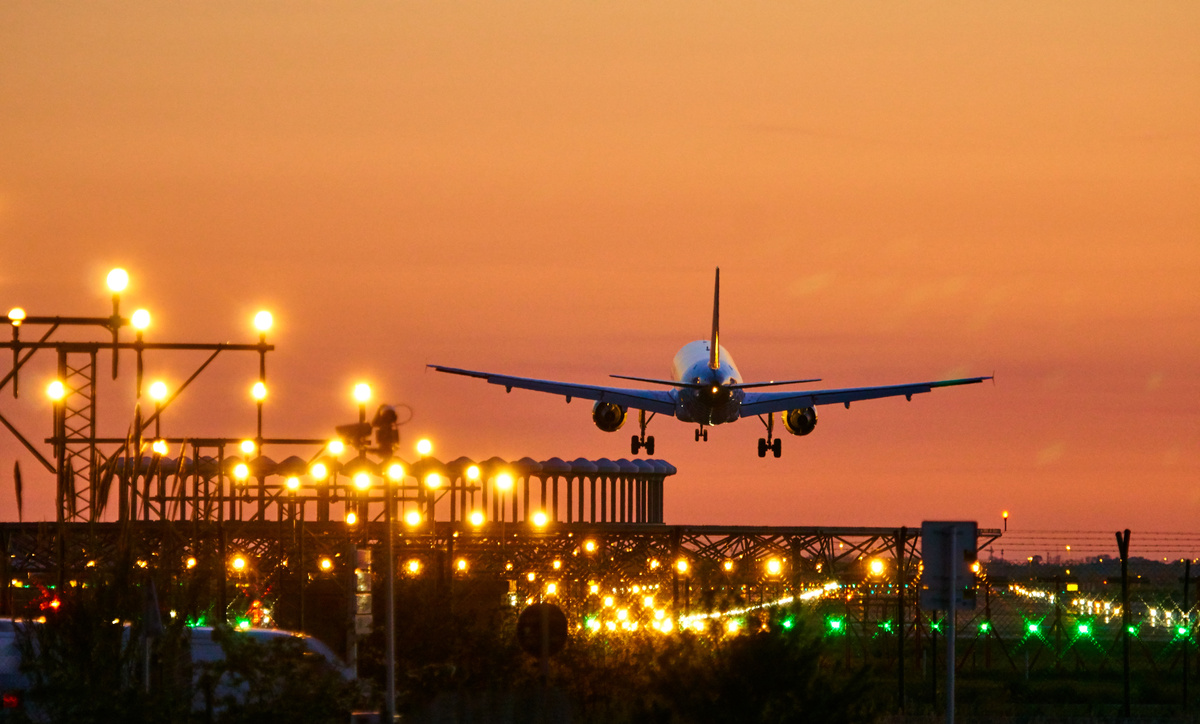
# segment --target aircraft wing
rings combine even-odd
[[[565,397],[568,402],[573,398],[579,398],[614,403],[625,407],[665,414],[674,415],[676,402],[670,390],[648,390],[584,385],[519,377],[467,370],[436,365],[426,365],[438,371],[483,379],[489,383],[504,386],[509,393],[514,388],[544,392]]]
[[[910,399],[912,395],[929,392],[936,388],[979,383],[992,377],[976,377],[960,379],[884,386],[793,392],[746,392],[740,409],[743,416],[781,412],[792,409],[839,403],[849,407],[851,402],[897,396],[904,396]]]

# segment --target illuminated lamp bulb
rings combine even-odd
[[[261,333],[265,333],[270,330],[273,324],[273,316],[269,311],[263,310],[256,313],[253,322],[255,328]]]
[[[496,478],[496,487],[504,492],[512,489],[514,483],[512,475],[506,472],[504,473],[500,473]]]
[[[417,510],[410,510],[405,515],[405,523],[410,527],[415,527],[421,524],[422,520],[422,515]]]
[[[114,293],[120,293],[126,289],[129,281],[128,273],[123,268],[114,268],[108,274],[106,278],[106,282],[109,289]]]
[[[168,451],[168,443],[162,439],[157,439],[152,444],[152,449],[154,453],[160,456],[166,455]]]
[[[345,446],[343,441],[339,439],[334,439],[329,442],[327,446],[328,451],[333,455],[337,456],[343,453],[345,449]]]
[[[266,398],[267,394],[267,389],[265,385],[261,380],[253,385],[251,392],[253,399],[260,402]]]
[[[322,571],[328,571],[332,569],[333,564],[332,560],[328,557],[324,557],[320,559],[319,566]]]
[[[244,463],[239,463],[234,467],[233,474],[234,478],[239,481],[245,481],[249,476],[249,467]]]
[[[62,381],[56,380],[50,383],[47,387],[47,396],[54,401],[60,401],[65,397],[66,391],[65,385]]]
[[[145,330],[150,326],[151,320],[151,316],[149,311],[143,308],[144,309],[137,309],[131,316],[131,323],[134,328],[140,332]]]
[[[466,475],[467,479],[472,481],[476,481],[480,479],[481,473],[480,469],[478,465],[470,465],[466,471]]]
[[[14,307],[8,314],[8,318],[11,324],[15,327],[20,326],[26,318],[26,313],[24,309],[19,307]]]
[[[152,383],[149,388],[149,395],[154,401],[160,403],[166,399],[168,393],[167,384],[160,380]]]
[[[431,472],[426,477],[424,482],[427,488],[432,489],[437,489],[441,487],[442,483],[441,476],[435,472]]]
[[[472,526],[479,527],[485,522],[484,514],[478,510],[470,512],[469,521]]]
[[[312,478],[319,481],[323,481],[327,478],[329,473],[328,468],[323,462],[316,462],[311,467],[309,473]]]
[[[424,456],[428,456],[432,450],[432,443],[428,438],[423,438],[417,442],[416,449],[419,455]]]
[[[358,472],[353,477],[353,481],[356,488],[361,491],[364,491],[370,488],[371,481],[369,473],[363,472]]]
[[[298,477],[294,476],[290,476],[286,478],[286,486],[289,491],[294,491],[298,490],[300,486],[300,482]]]
[[[369,384],[365,383],[357,383],[353,389],[353,396],[357,403],[364,404],[370,400],[371,396],[371,388]]]
[[[243,454],[249,455],[254,453],[256,449],[256,444],[254,440],[245,439],[240,444],[240,449]]]
[[[544,511],[536,511],[532,517],[532,522],[535,527],[541,528],[546,526],[548,521],[548,517]]]
[[[387,476],[390,481],[394,482],[398,482],[402,480],[405,474],[404,467],[398,463],[391,463],[387,469]]]
[[[345,521],[347,525],[352,526],[356,525],[358,518],[355,512],[348,512],[345,517]]]

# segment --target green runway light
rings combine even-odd
[[[794,618],[786,618],[781,621],[781,624],[784,629],[792,629],[794,625]]]
[[[1183,626],[1179,626],[1177,630],[1177,634],[1182,637],[1187,636],[1188,632],[1187,628]]]
[[[1029,623],[1027,627],[1029,633],[1035,635],[1039,633],[1039,625],[1036,623]]]
[[[1085,636],[1090,634],[1090,627],[1087,623],[1077,625],[1079,634]]]
[[[1127,629],[1129,635],[1136,636],[1138,635],[1138,627],[1131,625]]]
[[[893,630],[893,624],[891,620],[886,620],[879,623],[879,627],[885,631],[891,633]]]
[[[843,632],[844,621],[840,619],[834,618],[828,621],[829,626],[832,633],[839,634]]]
[[[986,634],[990,630],[991,626],[990,622],[985,621],[980,623],[979,628],[980,632]]]

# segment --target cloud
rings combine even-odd
[[[788,291],[789,295],[794,296],[805,296],[817,293],[827,288],[832,285],[836,278],[836,273],[832,272],[824,272],[811,275],[798,280],[789,286]]]
[[[1057,442],[1047,447],[1038,452],[1036,460],[1036,465],[1040,467],[1050,465],[1059,461],[1063,456],[1065,449],[1065,444],[1061,442]]]

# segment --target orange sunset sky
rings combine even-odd
[[[680,470],[668,483],[667,523],[912,526],[926,519],[973,519],[995,527],[1004,508],[1020,528],[1192,531],[1200,514],[1200,4],[1195,2],[326,2],[6,2],[0,5],[0,307],[22,306],[32,315],[107,315],[104,273],[118,265],[132,274],[124,311],[145,305],[155,316],[150,341],[253,341],[252,313],[274,311],[267,435],[317,437],[354,418],[351,385],[369,379],[381,400],[411,404],[416,413],[403,442],[431,435],[439,457],[628,457],[629,427],[609,436],[591,425],[589,404],[424,371],[426,362],[604,385],[608,373],[664,377],[678,347],[709,332],[713,267],[722,267],[722,340],[748,379],[822,377],[829,388],[997,373],[997,383],[824,409],[814,435],[785,439],[782,459],[758,459],[756,419],[713,429],[708,444],[693,443],[691,426],[660,417],[651,426],[658,454]],[[252,435],[254,359],[224,357],[169,411],[165,434]],[[25,519],[53,518],[53,479],[0,429],[0,518],[16,520],[11,464],[19,459],[26,478]],[[53,356],[43,352],[22,376],[22,398],[0,393],[0,412],[31,439],[50,435],[50,410],[42,391],[53,374]],[[101,433],[125,435],[132,408],[132,374],[102,390]],[[147,374],[181,382],[203,358],[157,356],[148,359]]]

